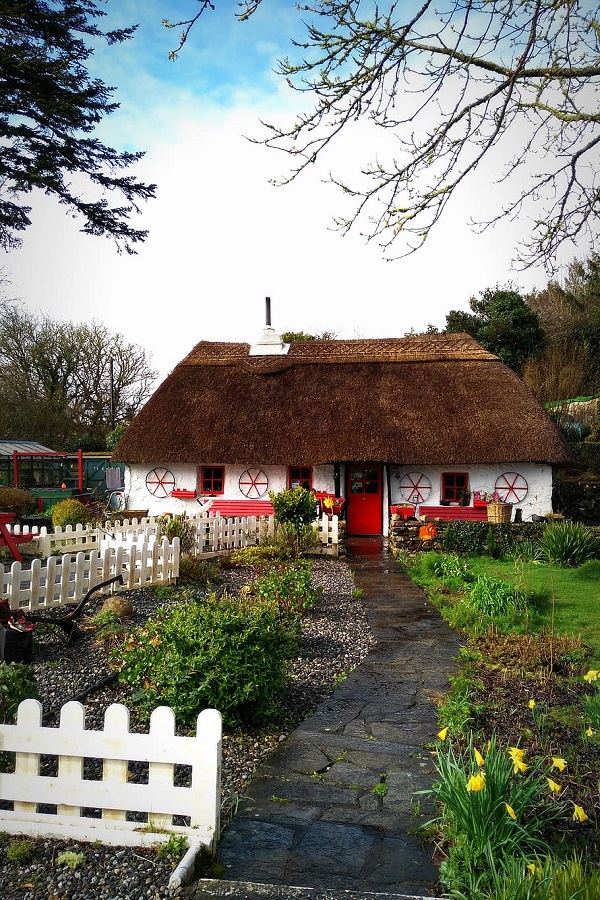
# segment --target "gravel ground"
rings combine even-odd
[[[267,730],[224,730],[222,769],[222,823],[226,823],[257,764],[330,693],[337,678],[355,667],[368,652],[374,642],[360,600],[353,597],[354,584],[350,568],[342,560],[319,560],[314,562],[313,575],[315,584],[323,586],[323,595],[317,606],[304,616],[301,648],[298,657],[291,661],[287,687],[282,700],[281,718]],[[167,886],[174,864],[173,860],[160,858],[154,850],[116,848],[52,840],[32,841],[34,852],[31,861],[21,864],[8,860],[6,853],[10,839],[0,833],[0,897],[13,900],[139,900],[172,896]],[[44,725],[57,726],[60,706],[70,699],[79,699],[86,706],[86,729],[102,729],[104,711],[111,702],[128,703],[129,688],[114,682],[88,695],[87,690],[112,673],[106,662],[106,652],[96,645],[92,631],[85,631],[82,638],[67,649],[63,630],[38,626],[35,633],[34,666],[44,711]],[[149,589],[124,594],[133,601],[133,624],[139,624],[166,602]],[[233,594],[246,582],[250,574],[248,570],[234,569],[226,572],[227,590]],[[59,862],[60,854],[66,850],[83,853],[83,860],[74,870]],[[145,730],[132,712],[131,731]]]

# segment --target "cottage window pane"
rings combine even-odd
[[[202,494],[222,494],[224,491],[224,467],[220,466],[203,466],[200,470],[200,490]]]
[[[307,490],[312,490],[312,467],[289,466],[288,471],[288,488],[292,489],[294,488],[301,487]]]

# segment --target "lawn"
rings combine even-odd
[[[586,900],[600,896],[600,844],[598,840],[600,761],[600,679],[583,677],[589,670],[600,669],[600,624],[598,618],[600,560],[593,560],[576,569],[513,559],[428,553],[419,558],[409,571],[464,641],[449,694],[438,698],[440,731],[435,756],[439,778],[433,790],[440,814],[431,826],[437,827],[441,881],[448,894],[457,900]]]
[[[521,586],[528,592],[532,591],[539,596],[547,596],[548,600],[539,611],[543,625],[551,628],[552,610],[551,599],[554,595],[555,632],[576,636],[580,635],[583,643],[591,648],[590,668],[600,668],[600,562],[585,565],[579,568],[563,568],[535,562],[522,563],[510,560],[502,561],[481,557],[476,557],[468,560],[473,572],[502,578]]]

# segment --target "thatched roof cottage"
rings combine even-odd
[[[453,515],[475,518],[477,492],[497,492],[521,508],[523,518],[551,511],[552,465],[567,462],[568,455],[558,430],[518,376],[467,334],[439,334],[391,339],[319,340],[284,344],[270,327],[259,344],[199,342],[166,379],[132,422],[112,459],[128,463],[128,506],[158,512],[198,511],[198,501],[232,514],[254,513],[268,509],[268,491],[299,485],[345,498],[348,534],[386,534],[390,504],[413,502],[422,509],[461,506]]]

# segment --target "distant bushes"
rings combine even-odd
[[[34,511],[36,504],[35,497],[31,492],[19,488],[7,487],[0,487],[0,511],[7,512],[13,512],[17,516],[24,516],[29,514]]]

